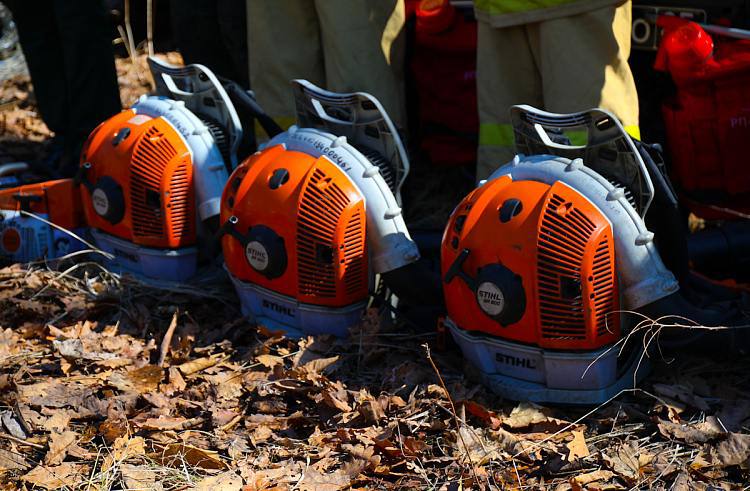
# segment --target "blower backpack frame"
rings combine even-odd
[[[258,322],[293,336],[327,333],[345,337],[351,326],[359,322],[374,284],[374,275],[379,273],[386,283],[414,265],[419,258],[419,252],[406,227],[401,213],[400,189],[409,171],[409,163],[397,130],[379,102],[367,93],[339,94],[323,90],[306,81],[297,80],[292,83],[297,110],[297,125],[271,139],[262,149],[239,166],[230,178],[222,199],[222,242],[226,265],[241,300],[243,313],[253,315]]]
[[[648,372],[641,320],[646,316],[668,323],[678,315],[708,326],[735,322],[741,314],[736,310],[700,309],[686,300],[677,277],[663,263],[657,243],[660,238],[668,245],[669,239],[646,229],[646,216],[658,223],[666,221],[659,214],[676,212],[676,198],[667,180],[642,149],[636,146],[613,115],[599,109],[568,115],[552,114],[526,106],[516,106],[511,110],[518,154],[511,163],[501,167],[457,206],[444,232],[441,259],[448,316],[444,322],[466,357],[491,389],[511,399],[572,404],[600,403],[633,385]],[[572,146],[565,141],[564,131],[583,129],[589,134],[587,146]],[[649,213],[653,201],[660,205]]]

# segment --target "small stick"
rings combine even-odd
[[[37,449],[44,450],[45,446],[34,443],[27,441],[21,439],[5,433],[0,431],[0,438],[5,438],[3,439],[9,440],[22,445],[26,445]]]
[[[174,314],[170,324],[165,334],[160,346],[160,354],[158,362],[158,367],[163,367],[173,336],[174,332],[176,328],[179,314],[179,309]]]
[[[124,5],[124,17],[127,41],[127,49],[129,53],[131,61],[132,66],[136,66],[136,50],[132,31],[130,11],[130,0],[125,0]]]
[[[153,7],[153,0],[147,0],[147,50],[150,57],[154,57],[153,32],[153,14],[154,16]]]
[[[429,345],[426,343],[422,345],[425,350],[427,358],[436,374],[440,384],[447,396],[451,409],[451,414],[455,425],[456,425],[458,437],[462,444],[466,452],[467,458],[471,466],[472,474],[476,483],[479,484],[479,480],[475,470],[473,460],[472,460],[468,446],[464,440],[460,431],[461,427],[456,411],[454,403],[450,394],[439,371],[439,370],[431,356]]]

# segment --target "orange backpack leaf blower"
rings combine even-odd
[[[396,287],[403,272],[415,267],[419,252],[406,227],[401,212],[399,190],[408,172],[408,159],[396,129],[378,101],[365,93],[338,94],[322,90],[305,81],[295,81],[293,87],[299,123],[271,139],[264,148],[244,161],[230,177],[222,197],[222,243],[226,265],[239,295],[244,313],[253,315],[258,322],[293,336],[326,333],[345,336],[349,328],[359,322],[378,273],[388,287]]]
[[[659,214],[677,203],[666,177],[648,160],[612,115],[600,109],[568,115],[557,115],[518,105],[511,112],[519,156],[493,174],[456,207],[443,234],[441,258],[447,314],[446,324],[465,356],[491,388],[506,397],[528,401],[586,404],[603,402],[634,383],[648,372],[645,353],[662,324],[693,322],[705,325],[731,325],[745,320],[738,306],[699,307],[661,258],[659,247],[669,241],[667,229],[651,232],[646,226],[647,217],[655,225]],[[585,131],[589,137],[587,146],[572,146],[564,138],[565,131]],[[696,339],[684,330],[673,336],[679,342]]]
[[[77,180],[81,186],[83,206],[89,226],[98,246],[115,257],[110,265],[119,271],[126,271],[154,279],[180,281],[193,277],[198,266],[199,243],[210,243],[208,239],[199,241],[199,237],[209,237],[218,222],[221,193],[231,171],[237,164],[237,151],[242,135],[242,125],[230,97],[210,70],[200,65],[173,67],[150,57],[149,62],[159,95],[141,97],[135,105],[104,122],[93,132],[84,146]]]

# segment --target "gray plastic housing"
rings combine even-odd
[[[295,298],[282,295],[250,283],[239,280],[230,274],[231,279],[241,303],[241,307],[243,315],[251,315],[255,317],[255,321],[271,329],[284,331],[286,336],[292,338],[299,338],[309,335],[330,334],[342,338],[348,336],[349,329],[360,322],[367,302],[361,302],[338,308],[316,306],[299,302]]]
[[[402,204],[400,191],[409,171],[409,161],[401,139],[395,126],[380,102],[373,96],[364,92],[346,93],[337,93],[324,90],[305,80],[293,80],[292,85],[297,113],[297,126],[301,128],[314,128],[334,135],[346,137],[347,141],[381,168],[384,178],[392,183],[390,187],[398,205]]]
[[[599,404],[616,395],[623,390],[631,388],[650,371],[648,359],[643,356],[642,344],[633,341],[634,348],[626,359],[619,363],[620,347],[612,346],[593,351],[577,352],[547,350],[469,332],[459,328],[448,318],[446,324],[464,356],[479,372],[480,378],[490,389],[506,398],[522,401],[579,405]]]
[[[159,249],[140,246],[97,230],[92,228],[91,232],[97,246],[102,250],[112,255],[113,259],[107,261],[108,267],[115,272],[120,273],[127,272],[143,278],[172,282],[184,282],[195,275],[197,268],[198,249],[194,247],[186,247],[178,249]]]

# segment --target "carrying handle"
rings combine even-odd
[[[585,165],[600,173],[605,177],[627,187],[638,196],[638,213],[644,218],[654,197],[654,186],[645,163],[634,143],[617,118],[609,112],[599,107],[580,112],[567,114],[560,114],[548,112],[526,105],[516,105],[511,108],[511,120],[514,132],[516,151],[520,154],[529,155],[548,154],[573,160],[578,158],[582,159]],[[550,136],[550,131],[564,131],[571,130],[585,132],[587,137],[586,145],[575,145],[553,140]]]
[[[226,131],[229,143],[230,164],[233,169],[239,163],[237,154],[243,134],[243,127],[233,103],[216,75],[206,66],[199,64],[194,64],[183,66],[175,66],[154,57],[149,57],[148,62],[156,87],[157,95],[171,99],[184,102],[186,108],[200,118],[206,118],[215,121]]]
[[[363,153],[374,152],[384,159],[379,165],[385,165],[396,179],[391,189],[400,205],[400,190],[409,172],[410,167],[409,160],[398,130],[382,105],[374,96],[364,92],[336,93],[318,87],[306,80],[293,80],[292,86],[295,99],[298,127],[311,128],[330,133],[336,136],[345,136],[348,142]]]

